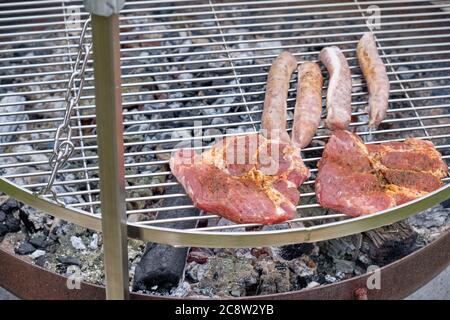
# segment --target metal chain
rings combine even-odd
[[[85,35],[91,20],[90,16],[84,23],[81,32],[78,45],[78,52],[72,73],[68,82],[64,100],[66,104],[66,108],[63,121],[58,127],[56,131],[53,153],[49,159],[49,163],[52,170],[47,185],[41,190],[40,194],[42,195],[48,192],[51,192],[54,201],[64,206],[64,203],[59,200],[53,186],[58,171],[67,161],[73,153],[75,148],[74,144],[72,141],[72,129],[70,125],[71,115],[74,107],[77,106],[80,100],[85,80],[85,70],[92,46],[92,43],[87,41]]]

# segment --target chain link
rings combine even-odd
[[[74,107],[79,103],[85,80],[85,71],[92,47],[92,43],[87,41],[86,37],[86,32],[91,20],[90,16],[84,23],[81,32],[78,45],[78,51],[73,70],[68,82],[64,100],[66,104],[66,108],[63,121],[57,128],[54,142],[53,153],[49,159],[49,163],[52,170],[47,185],[41,190],[40,195],[50,192],[55,202],[64,205],[58,198],[53,186],[58,171],[67,161],[74,152],[75,146],[72,140],[72,129],[70,125],[71,115]]]

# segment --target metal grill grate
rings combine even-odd
[[[145,215],[148,220],[131,223],[133,235],[175,244],[183,242],[154,231],[164,223],[185,220],[199,220],[198,228],[191,234],[219,235],[213,231],[242,231],[238,232],[224,232],[213,242],[220,246],[245,245],[241,236],[221,243],[225,236],[243,235],[242,228],[256,225],[213,225],[216,215],[209,215],[164,219],[165,212],[193,207],[189,205],[171,205],[170,199],[186,197],[184,191],[167,194],[166,188],[177,185],[168,168],[168,157],[178,143],[204,139],[200,149],[208,148],[212,142],[205,140],[259,131],[266,76],[272,60],[283,50],[291,51],[299,60],[316,60],[319,50],[326,45],[339,45],[347,57],[353,74],[353,120],[350,127],[368,143],[399,140],[412,136],[432,141],[450,164],[450,1],[350,1],[346,2],[275,0],[247,1],[200,1],[178,0],[169,2],[157,1],[128,1],[121,15],[121,26],[123,111],[127,192],[127,212],[129,216]],[[80,28],[70,28],[68,8],[81,10],[80,20],[87,18],[80,1],[43,1],[0,2],[0,168],[3,178],[30,192],[36,192],[45,186],[50,173],[48,158],[51,154],[56,127],[62,121],[64,88],[73,67]],[[90,61],[83,95],[72,119],[75,153],[57,177],[57,194],[70,208],[98,215],[100,209],[92,66]],[[369,7],[381,10],[381,29],[376,30],[380,52],[387,66],[391,85],[390,105],[387,118],[378,129],[370,135],[367,129],[367,90],[355,57],[356,44],[363,32],[367,31],[366,14]],[[311,226],[331,226],[342,219],[360,221],[319,208],[314,195],[314,179],[317,163],[330,132],[321,126],[312,144],[303,150],[303,158],[313,175],[301,188],[301,201],[298,207],[299,217],[284,226],[289,232],[309,230]],[[296,79],[292,79],[288,100],[289,126],[291,125]],[[186,242],[206,245],[206,238],[195,237]],[[197,120],[202,122],[201,137],[194,136]],[[295,242],[295,239],[281,238],[278,242]],[[305,241],[315,240],[308,235],[301,239]],[[246,234],[256,234],[260,231],[247,231]],[[153,220],[158,211],[160,216],[158,220]]]

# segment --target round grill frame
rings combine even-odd
[[[267,231],[255,230],[256,225],[251,224],[196,228],[184,230],[160,227],[158,224],[189,220],[197,221],[216,218],[212,215],[195,216],[183,218],[164,219],[133,223],[128,222],[126,226],[128,236],[142,240],[168,244],[175,246],[220,247],[236,248],[241,247],[251,247],[274,246],[305,242],[315,242],[363,232],[399,221],[450,198],[450,178],[444,178],[445,185],[439,189],[425,196],[403,205],[370,215],[354,218],[341,214],[330,214],[315,216],[302,216],[302,209],[312,209],[320,207],[317,203],[299,205],[300,217],[289,222],[287,229]],[[396,45],[396,41],[415,40],[438,39],[450,37],[450,31],[443,36],[439,34],[428,35],[429,32],[450,30],[450,27],[421,26],[422,23],[441,23],[447,20],[438,17],[450,15],[450,4],[437,4],[419,0],[410,1],[396,0],[388,2],[389,6],[382,7],[388,19],[395,19],[384,24],[395,28],[375,32],[379,36],[379,41],[387,45],[380,45],[380,54],[386,63],[391,80],[397,87],[391,90],[391,93],[400,94],[400,98],[391,98],[390,103],[403,103],[406,107],[391,109],[387,112],[399,112],[403,109],[413,115],[408,118],[390,118],[385,120],[386,123],[393,123],[401,121],[416,121],[418,124],[400,129],[381,129],[371,133],[375,135],[380,134],[391,134],[397,132],[406,132],[423,131],[423,135],[417,137],[430,140],[448,138],[450,134],[438,135],[429,134],[428,131],[437,128],[450,128],[450,123],[435,125],[424,124],[423,122],[435,119],[440,120],[449,118],[450,116],[445,114],[437,115],[419,115],[421,111],[450,107],[449,103],[416,106],[415,101],[438,99],[442,98],[449,102],[450,95],[419,97],[414,97],[414,90],[431,90],[448,89],[450,86],[446,85],[441,86],[405,87],[404,83],[412,83],[419,81],[433,80],[433,78],[424,78],[405,80],[399,76],[403,73],[396,70],[395,67],[412,64],[414,61],[396,63],[391,61],[400,56],[411,57],[430,54],[444,54],[450,51],[445,49],[450,46],[450,42],[442,40],[440,42],[436,41],[433,45],[440,50],[405,53],[396,55],[390,54],[386,50],[412,48],[421,50],[427,48],[425,44]],[[261,111],[251,111],[249,106],[260,104],[263,101],[251,101],[247,99],[252,95],[262,95],[265,91],[246,91],[247,88],[258,85],[263,85],[263,82],[244,83],[242,79],[266,75],[260,68],[266,68],[271,64],[261,63],[244,67],[234,64],[238,60],[244,60],[244,58],[237,58],[232,54],[254,50],[258,52],[271,49],[288,49],[294,52],[297,57],[301,58],[315,53],[300,51],[313,45],[307,43],[283,45],[272,48],[256,49],[252,48],[246,49],[234,49],[230,47],[231,43],[244,43],[251,44],[260,41],[282,41],[291,39],[287,36],[257,40],[239,40],[234,42],[227,40],[230,36],[247,37],[250,32],[239,32],[229,33],[230,25],[220,23],[231,20],[223,15],[239,12],[239,9],[233,9],[230,3],[214,3],[210,0],[200,4],[193,4],[194,7],[200,11],[196,13],[187,12],[183,13],[191,23],[202,21],[210,21],[217,24],[210,29],[201,27],[206,30],[213,30],[213,33],[198,37],[190,35],[188,39],[193,40],[204,37],[218,39],[215,43],[222,46],[220,50],[215,49],[209,52],[216,54],[223,54],[220,59],[208,57],[201,61],[205,63],[225,61],[229,64],[229,75],[216,77],[218,78],[235,80],[236,94],[230,94],[238,96],[242,101],[236,104],[244,111],[234,112],[234,115],[248,115],[248,120],[233,125],[244,125],[253,128],[253,132],[257,130],[258,120],[254,120],[252,116]],[[91,156],[86,156],[86,150],[95,150],[97,146],[85,147],[83,140],[96,139],[96,134],[84,135],[82,130],[95,128],[95,124],[83,125],[82,120],[96,119],[94,115],[81,113],[87,110],[92,110],[96,107],[90,103],[75,108],[77,114],[73,117],[77,122],[77,126],[73,127],[77,134],[74,139],[79,141],[81,147],[77,149],[79,153],[74,161],[82,161],[82,166],[75,169],[86,174],[86,185],[88,186],[89,202],[62,206],[47,197],[40,197],[31,191],[45,185],[45,183],[30,184],[25,187],[15,183],[13,179],[32,176],[25,174],[18,174],[0,177],[0,190],[26,204],[60,218],[94,230],[105,231],[105,223],[98,214],[94,214],[93,206],[101,204],[92,197],[95,190],[90,189],[90,183],[99,179],[92,176],[93,167],[87,167],[87,161]],[[350,20],[361,21],[361,23],[349,27],[350,31],[330,35],[319,33],[314,35],[295,37],[290,40],[303,40],[309,37],[322,40],[321,45],[351,45],[354,49],[343,49],[344,54],[351,54],[356,46],[357,40],[353,40],[361,35],[364,31],[353,31],[363,28],[367,21],[362,6],[373,5],[386,5],[383,1],[350,2],[330,3],[329,2],[316,4],[317,1],[312,0],[304,2],[288,0],[276,10],[305,9],[320,10],[316,13],[332,15],[336,12],[343,14],[361,14],[361,16],[350,16]],[[254,18],[262,20],[276,18],[280,16],[265,13],[272,10],[269,5],[281,3],[273,0],[246,2],[247,6],[256,6],[248,12],[255,13]],[[68,41],[65,46],[52,46],[52,48],[66,48],[69,53],[60,55],[69,59],[66,64],[70,64],[74,56],[72,49],[76,47],[71,41],[76,40],[76,36],[70,36],[66,29],[66,36],[62,38],[53,38],[54,41]],[[395,11],[400,9],[410,11],[404,16],[411,17],[426,17],[426,19],[420,20],[408,32],[403,29],[398,29],[394,26],[406,25],[409,21],[395,21],[403,16]],[[192,206],[155,207],[138,210],[129,210],[128,213],[149,213],[181,209]],[[168,93],[176,91],[176,89],[159,90],[141,91],[122,94],[125,99],[135,96],[141,96],[145,94]],[[52,7],[48,14],[39,14],[39,10],[35,9],[38,14],[32,15],[32,19],[58,18],[59,13],[51,13],[60,7]],[[22,29],[27,27],[27,24],[18,25],[19,33],[0,34],[0,43],[11,45],[20,44],[18,40],[2,42],[2,37],[14,36],[14,34],[22,34]],[[175,5],[166,9],[182,10],[192,3],[196,3],[196,0],[175,0]],[[301,19],[312,15],[311,12],[289,12],[282,16]],[[130,4],[148,6],[144,11],[153,11],[149,4],[160,5],[165,1],[144,1]],[[37,103],[58,102],[60,99],[44,99],[40,98],[33,101],[28,101],[24,104],[36,105]],[[275,58],[275,54],[270,53],[265,55],[257,54],[250,59],[268,59]],[[412,72],[439,71],[449,71],[450,68],[424,68]],[[145,121],[134,120],[122,122],[125,126],[152,122],[152,120]],[[436,59],[420,61],[425,64],[437,62],[448,63],[450,59]],[[190,100],[186,98],[178,99],[160,99],[158,101],[166,104],[173,102]],[[196,56],[198,52],[172,54],[173,57]],[[391,37],[400,30],[406,33],[411,32],[412,36]],[[93,90],[92,76],[87,76],[86,81],[92,84],[86,84],[85,89]],[[157,132],[167,132],[180,129],[193,129],[189,127],[166,128]],[[160,171],[151,173],[150,176],[163,175],[167,176],[171,173],[161,169]],[[131,46],[139,42],[138,40],[124,40],[121,44]],[[332,27],[309,28],[308,31],[317,31],[332,30]],[[140,51],[136,48],[123,48],[120,52],[131,53]],[[193,30],[196,28],[173,28],[177,24],[166,22],[167,25],[175,30],[182,29]],[[209,88],[226,90],[231,85],[217,85]],[[124,33],[130,36],[146,33],[141,31],[128,31]],[[122,61],[139,60],[139,56],[122,57]],[[169,84],[171,80],[155,80],[151,84]],[[150,161],[148,165],[164,165],[168,161]],[[180,65],[184,62],[172,62],[168,63],[162,62],[154,65]],[[122,121],[125,118],[140,113],[124,111]],[[324,147],[308,147],[303,152],[310,152],[319,150]],[[121,104],[125,107],[132,106],[135,101],[125,100]],[[26,120],[18,124],[35,124],[43,121]],[[233,232],[233,229],[245,227],[253,231]],[[364,122],[352,122],[352,128],[364,126]],[[306,157],[304,162],[312,162],[317,161],[318,157]],[[175,44],[166,47],[174,49],[183,48],[183,44]],[[352,40],[341,41],[332,37],[353,37]],[[206,88],[195,87],[186,88],[181,91],[201,90]],[[127,142],[126,147],[147,143],[141,142]],[[168,37],[160,40],[178,41],[181,37]],[[35,67],[50,67],[53,63],[35,64]],[[82,100],[91,100],[95,97],[91,94],[82,96]],[[188,118],[188,120],[207,118],[199,114]],[[450,148],[450,144],[437,145],[438,150]],[[403,140],[403,137],[385,140],[382,138],[378,141],[373,142]],[[220,94],[216,96],[212,95],[207,97],[214,98],[227,97],[229,94]],[[21,143],[0,143],[0,146],[14,146]],[[203,15],[208,15],[212,18],[201,19],[197,18],[196,14]],[[0,22],[14,21],[14,17],[10,18],[0,18]],[[241,72],[246,67],[253,70],[249,75]],[[369,132],[363,130],[357,133],[365,137],[369,136]],[[133,87],[134,83],[123,83],[122,88]],[[177,184],[175,182],[160,183],[164,187]],[[312,191],[303,193],[303,197],[313,197]],[[47,175],[51,172],[42,170],[35,175]],[[87,17],[87,13],[81,11],[80,15],[81,21]],[[367,93],[363,91],[362,93],[353,93],[351,97],[358,97]],[[40,45],[38,40],[35,49],[46,48],[45,44]],[[157,53],[144,57],[149,59],[158,58]],[[0,98],[18,93],[13,91],[12,93],[0,94]],[[134,11],[125,7],[122,13],[127,14]],[[365,112],[355,111],[353,116],[361,116]],[[322,134],[315,138],[325,140],[328,136]],[[262,35],[269,35],[278,31],[261,32]],[[358,106],[367,102],[358,101],[351,106]],[[55,122],[55,126],[62,119],[54,118],[50,122]],[[429,11],[440,8],[448,9],[441,12]],[[130,66],[122,66],[122,69],[137,67],[140,65],[132,65]],[[15,89],[18,84],[7,85],[7,89],[11,88]],[[330,22],[334,19],[323,19],[319,18],[318,21]],[[361,74],[353,74],[354,79],[361,79]],[[177,16],[163,13],[159,16],[175,17]],[[246,16],[242,16],[238,19],[244,21],[250,19]],[[43,112],[64,111],[61,108]],[[146,199],[132,199],[126,201],[145,201]],[[271,25],[284,24],[278,22],[271,22],[267,25]],[[164,139],[149,144],[165,143]],[[128,17],[124,15],[120,21],[128,21]],[[354,62],[355,57],[349,55],[348,60]],[[444,80],[450,77],[440,76],[437,80]],[[345,17],[339,17],[336,21],[345,21]],[[224,104],[226,106],[235,107],[235,103]],[[125,131],[124,136],[136,134]],[[446,155],[442,157],[448,162],[450,156]],[[41,1],[49,4],[53,6],[53,1]],[[167,122],[174,120],[169,118],[160,120]],[[66,75],[71,72],[61,71],[60,74]],[[63,92],[65,89],[56,89],[55,92]],[[134,77],[138,78],[147,74],[143,73]],[[52,139],[43,139],[42,143],[48,142]],[[125,206],[125,199],[118,205]],[[64,80],[58,80],[54,83],[64,83]],[[289,97],[288,101],[292,103],[295,99]],[[69,196],[74,193],[68,192],[63,196]],[[6,168],[15,164],[9,164],[2,166]],[[306,184],[311,185],[314,181],[309,180]],[[304,30],[296,28],[290,31],[299,31]],[[139,101],[145,103],[155,103],[151,101]],[[146,154],[157,154],[155,150]],[[8,156],[19,156],[9,152]],[[89,210],[82,210],[85,206],[89,206]],[[171,71],[170,74],[177,74],[178,71]],[[87,68],[87,72],[92,72],[92,68]],[[167,107],[160,112],[168,112]],[[56,183],[63,186],[67,182]],[[122,79],[133,78],[128,75]],[[33,151],[28,154],[39,153],[38,151]],[[325,223],[315,224],[319,221],[325,221]],[[0,59],[0,63],[9,59]],[[3,67],[5,71],[12,67]],[[175,196],[187,196],[182,193]],[[331,42],[323,40],[332,38]],[[68,17],[64,13],[64,21]],[[250,24],[243,23],[240,25],[245,26]],[[14,62],[18,60],[14,58],[10,59]],[[203,79],[195,79],[191,81],[199,81]],[[63,172],[72,172],[70,170],[63,170]],[[5,29],[0,24],[0,30]],[[287,109],[292,112],[292,106]],[[170,148],[162,151],[169,152]],[[78,4],[74,7],[82,8]],[[41,34],[37,30],[34,34]],[[48,134],[54,130],[47,130]],[[116,219],[114,223],[121,223]],[[27,51],[23,48],[18,51]],[[164,195],[157,198],[163,199]],[[11,68],[21,69],[15,66]],[[359,87],[363,83],[355,85]],[[352,71],[357,68],[353,66]],[[50,92],[39,92],[45,94]],[[425,9],[421,13],[420,9]],[[116,70],[119,74],[121,70]],[[23,114],[28,114],[26,110]],[[304,227],[304,223],[309,224]],[[22,3],[26,5],[27,1]],[[159,7],[160,11],[164,9]],[[201,110],[203,106],[197,109]],[[137,165],[146,165],[138,163]],[[45,71],[42,75],[46,75]]]

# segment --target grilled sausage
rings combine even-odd
[[[320,60],[325,66],[330,74],[326,100],[327,112],[327,116],[325,122],[326,126],[331,130],[345,130],[349,126],[351,119],[351,91],[352,83],[350,70],[347,61],[345,57],[338,47],[333,46],[322,49],[319,55]]]
[[[360,67],[367,83],[369,95],[369,99],[368,103],[369,107],[369,129],[376,129],[383,119],[385,118],[388,106],[389,91],[390,89],[389,80],[387,75],[386,68],[378,54],[377,46],[373,34],[367,31],[361,38],[357,46],[357,55]]]
[[[263,111],[262,118],[262,127],[265,132],[263,132],[267,138],[272,138],[287,142],[291,140],[286,130],[287,97],[288,93],[290,77],[296,68],[297,64],[296,58],[288,52],[283,52],[274,60],[270,69],[268,77]]]
[[[297,94],[294,117],[292,136],[292,141],[297,147],[304,148],[310,143],[315,134],[320,122],[322,110],[322,94],[323,78],[319,66],[313,62],[305,62],[298,67],[298,73]]]

